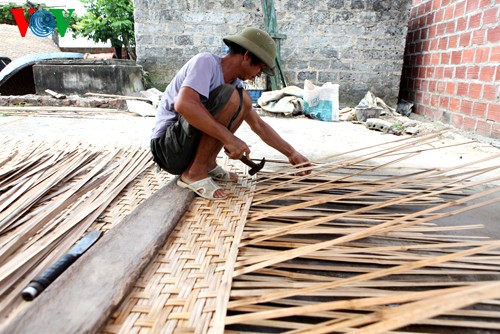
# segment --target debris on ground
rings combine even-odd
[[[390,107],[380,98],[368,91],[360,102],[354,107],[346,107],[338,111],[338,116],[337,120],[363,124],[369,129],[395,135],[415,135],[419,133],[428,133],[433,131],[436,126],[418,121],[409,118],[413,105],[413,103],[404,100],[400,100],[396,108]],[[327,120],[315,117],[306,111],[311,108],[306,101],[306,90],[295,86],[288,86],[280,90],[270,91],[263,92],[258,99],[256,106],[258,112],[264,115],[277,117],[281,116],[288,117],[304,116],[321,120]],[[311,84],[306,80],[305,87]],[[318,94],[316,101],[320,99]],[[330,117],[329,121],[334,120]]]
[[[46,89],[45,92],[53,97],[57,99],[65,99],[66,97],[65,95],[61,94],[49,89]]]
[[[128,111],[132,112],[144,117],[151,116],[149,117],[154,117],[156,114],[156,108],[154,108],[154,106],[149,103],[143,101],[126,99],[126,103]]]
[[[143,91],[141,91],[141,95],[148,99],[152,104],[155,109],[157,108],[160,102],[163,92],[155,88],[150,88],[150,89]]]
[[[48,115],[57,112],[59,116],[63,113],[74,116],[86,116],[107,113],[131,112],[144,117],[154,117],[156,114],[156,109],[161,97],[162,93],[156,89],[150,89],[141,93],[144,97],[136,96],[126,96],[95,93],[89,92],[83,96],[77,95],[71,95],[67,96],[51,90],[46,91],[47,95],[38,95],[32,94],[17,96],[0,96],[0,111],[3,116],[16,115]]]
[[[389,122],[381,119],[375,118],[368,118],[366,121],[366,127],[369,129],[388,133],[392,126],[393,125]]]
[[[409,116],[411,113],[412,108],[414,104],[410,102],[403,99],[401,99],[398,104],[396,110],[396,112],[404,116]]]
[[[379,118],[382,112],[385,109],[381,106],[378,105],[381,104],[388,110],[392,112],[382,100],[374,95],[369,91],[368,91],[365,96],[358,104],[354,109],[354,112],[357,120],[361,122],[366,122],[370,118]]]
[[[47,95],[38,95],[32,94],[17,96],[0,96],[0,112],[3,116],[16,115],[36,115],[40,116],[61,115],[72,117],[86,117],[104,114],[118,115],[122,113],[132,113],[144,117],[154,117],[163,93],[154,87],[144,91],[138,92],[138,96],[127,96],[95,93],[91,92],[82,95],[64,95],[52,90],[46,90]],[[346,107],[338,111],[338,120],[356,123],[364,125],[369,129],[395,135],[415,135],[419,133],[428,133],[435,130],[435,125],[415,120],[409,118],[413,104],[407,101],[401,100],[396,109],[390,107],[381,99],[370,92],[369,91],[356,107]],[[305,90],[295,86],[288,86],[280,90],[262,92],[255,107],[258,113],[268,116],[281,117],[295,117],[299,116],[313,118],[310,114],[306,114]]]

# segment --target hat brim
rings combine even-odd
[[[223,38],[224,43],[229,46],[230,43],[234,43],[237,44],[251,52],[263,62],[267,66],[263,70],[264,73],[271,76],[275,76],[275,60],[273,59],[271,63],[268,59],[266,62],[266,56],[261,52],[261,48],[257,45],[246,39],[238,35],[230,35],[232,36],[227,36]]]

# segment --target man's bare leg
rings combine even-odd
[[[214,138],[202,132],[199,144],[194,159],[185,171],[180,176],[184,183],[192,183],[207,178],[209,171],[215,168],[217,155],[221,151],[223,144]],[[234,115],[240,104],[239,92],[235,89],[230,99],[224,108],[218,112],[214,118],[222,124],[227,126]],[[244,91],[242,109],[232,125],[230,130],[234,133],[241,124],[246,114],[250,111],[252,102],[249,96]],[[227,190],[219,189],[214,193],[214,197],[219,198],[226,198],[231,192]]]

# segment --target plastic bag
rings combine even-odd
[[[339,85],[328,82],[319,87],[314,85],[311,81],[305,79],[304,88],[304,114],[312,118],[324,121],[339,121]]]

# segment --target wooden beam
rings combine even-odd
[[[169,235],[194,198],[194,192],[177,187],[173,179],[135,209],[124,221],[105,234],[93,247],[78,260],[38,297],[33,302],[27,302],[26,308],[7,323],[4,328],[0,328],[1,333],[96,333],[104,326],[114,310],[133,287],[139,276]]]
[[[46,89],[45,92],[53,97],[57,99],[65,99],[66,97],[65,95],[61,94],[49,89]]]
[[[51,112],[49,111],[58,112],[117,112],[119,109],[105,108],[81,107],[67,107],[45,106],[13,106],[15,107],[0,106],[0,112],[18,111],[37,112],[46,111]]]

